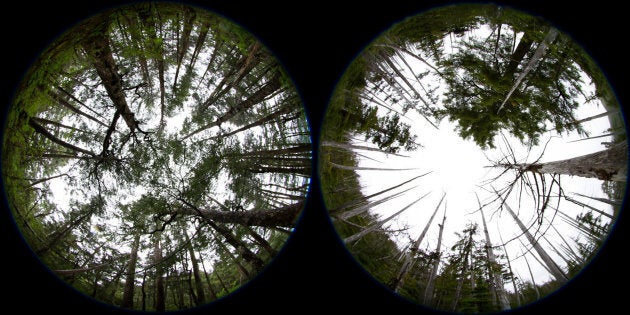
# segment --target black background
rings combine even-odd
[[[393,0],[368,2],[318,1],[295,1],[285,4],[278,1],[195,1],[191,2],[223,15],[242,25],[262,41],[286,67],[303,97],[312,130],[314,144],[318,142],[321,120],[330,96],[338,79],[352,60],[369,42],[396,22],[427,9],[452,2],[440,1],[403,1]],[[428,310],[396,297],[365,273],[346,251],[332,228],[323,205],[318,178],[314,175],[308,203],[294,234],[280,254],[260,276],[235,293],[205,307],[188,311],[192,314],[263,313],[288,313],[297,314],[309,312],[359,313],[383,311],[389,314],[428,313]],[[604,1],[558,3],[550,1],[533,1],[509,3],[498,1],[511,7],[542,16],[570,35],[588,51],[607,75],[622,104],[628,103],[626,80],[628,69],[628,18],[620,2]],[[3,209],[1,219],[0,268],[0,306],[6,311],[60,313],[118,313],[122,311],[92,301],[63,284],[34,258],[16,230],[9,212]],[[2,7],[2,60],[2,100],[5,111],[22,75],[42,50],[56,37],[75,23],[104,9],[125,2],[121,1],[90,1],[86,4],[64,1],[51,1],[41,4],[28,1],[17,1]],[[565,288],[533,305],[513,312],[520,314],[544,314],[548,312],[609,314],[617,311],[630,296],[628,291],[630,267],[625,257],[627,234],[624,213],[597,259]]]

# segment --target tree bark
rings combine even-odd
[[[274,227],[278,226],[285,227],[293,227],[296,219],[303,207],[304,203],[303,201],[285,207],[273,209],[255,209],[243,211],[224,211],[212,209],[197,209],[188,207],[175,210],[176,213],[188,215],[199,215],[206,219],[222,223],[232,223],[250,226]]]
[[[135,284],[135,272],[140,238],[140,234],[136,234],[133,242],[127,269],[127,276],[125,280],[125,285],[121,304],[121,308],[133,308],[133,303]]]
[[[270,95],[281,87],[280,73],[276,72],[261,88],[252,94],[246,99],[231,108],[221,116],[214,121],[199,128],[185,136],[181,139],[182,141],[202,131],[222,124],[237,115],[251,108],[257,104],[263,101],[266,97]]]
[[[429,220],[425,226],[423,230],[414,243],[410,246],[409,251],[405,254],[406,258],[404,262],[394,283],[393,288],[394,292],[398,292],[404,283],[404,279],[413,266],[414,256],[413,254],[417,252],[419,248],[421,243],[425,236],[434,218],[446,195],[445,192],[435,209]]]
[[[154,299],[155,310],[159,312],[165,312],[165,290],[163,272],[163,268],[160,264],[162,260],[162,251],[160,247],[160,243],[159,238],[160,234],[158,232],[154,241],[153,259],[155,264],[156,271],[155,278],[155,301]]]
[[[430,276],[424,294],[423,300],[423,304],[427,306],[433,306],[433,297],[435,281],[440,263],[441,255],[441,246],[443,231],[445,223],[446,215],[446,210],[445,208],[442,224],[438,224],[439,228],[438,240],[436,248],[436,256],[435,256]]]
[[[531,234],[520,220],[508,205],[504,203],[505,208],[506,208],[521,230],[525,235],[545,264],[548,268],[552,275],[558,282],[563,284],[567,282],[568,278],[564,272],[560,268],[547,253],[537,241]]]
[[[344,239],[343,240],[345,244],[348,244],[358,240],[359,239],[379,228],[384,224],[392,219],[409,208],[416,203],[424,197],[421,197],[416,200],[390,216],[370,226],[359,232]]]
[[[127,103],[123,90],[122,81],[122,77],[119,73],[110,46],[109,38],[107,34],[107,23],[99,23],[94,31],[89,34],[84,41],[83,45],[91,58],[91,61],[101,79],[109,97],[112,101],[115,107],[120,113],[130,130],[133,132],[138,128],[137,122],[134,117],[134,113],[130,109]]]
[[[492,243],[489,234],[485,218],[481,204],[477,196],[477,200],[479,205],[479,210],[481,213],[483,225],[483,230],[485,235],[486,241],[486,246],[487,258],[490,264],[488,269],[491,282],[491,287],[495,294],[498,299],[499,305],[502,310],[510,310],[510,305],[505,291],[503,282],[501,278],[501,275],[496,273],[492,268],[496,263],[496,262],[492,247]]]
[[[185,236],[190,257],[192,265],[194,278],[195,279],[196,297],[195,301],[196,305],[202,305],[205,301],[205,297],[202,280],[200,274],[199,268],[199,264],[195,255],[193,247],[191,240],[185,230],[182,232]]]
[[[45,128],[38,123],[33,119],[28,119],[28,124],[38,133],[55,143],[60,145],[65,148],[69,149],[76,152],[80,152],[88,155],[93,157],[97,155],[90,151],[76,146],[70,143],[64,141],[58,138],[51,133]]]

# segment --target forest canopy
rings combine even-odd
[[[310,133],[300,98],[287,73],[269,50],[247,31],[223,17],[198,8],[172,3],[143,3],[108,10],[81,22],[56,39],[40,56],[25,75],[7,115],[2,146],[2,178],[15,221],[31,249],[52,272],[84,294],[102,302],[129,309],[164,311],[190,308],[208,303],[234,291],[257,275],[274,258],[291,233],[305,203],[312,170]]]
[[[626,187],[628,151],[624,119],[613,90],[595,62],[570,37],[540,17],[496,5],[462,4],[433,9],[400,21],[372,41],[347,68],[332,97],[323,122],[319,167],[324,201],[341,240],[360,266],[394,293],[410,301],[440,311],[463,313],[493,313],[523,307],[562,288],[596,256],[619,214]]]

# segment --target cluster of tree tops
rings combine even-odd
[[[84,21],[62,35],[43,52],[24,78],[8,114],[2,148],[2,169],[4,185],[15,221],[25,240],[44,265],[83,294],[103,302],[130,309],[163,311],[189,308],[215,300],[237,289],[264,269],[285,242],[303,208],[311,175],[311,140],[301,101],[293,85],[273,55],[246,31],[219,16],[177,3],[143,3],[112,9]]]
[[[528,304],[556,290],[581,270],[599,249],[620,209],[626,181],[627,147],[624,122],[616,99],[605,77],[586,53],[569,38],[538,17],[491,5],[458,5],[433,10],[396,24],[367,47],[348,68],[334,93],[323,124],[319,166],[324,199],[336,229],[352,255],[375,279],[412,301],[442,310],[462,312],[494,312]],[[384,228],[387,222],[419,201],[424,195],[387,218],[379,218],[368,211],[373,207],[393,199],[406,192],[386,194],[424,175],[418,176],[368,196],[363,195],[356,171],[364,169],[358,166],[358,157],[369,158],[363,152],[378,152],[384,155],[402,155],[401,150],[417,150],[423,136],[412,134],[410,125],[401,119],[410,110],[418,113],[437,129],[441,119],[449,119],[457,124],[457,131],[462,138],[474,140],[481,149],[494,148],[499,134],[508,133],[520,140],[523,145],[537,145],[546,132],[587,134],[580,124],[593,119],[607,116],[612,126],[609,131],[614,140],[605,144],[607,149],[591,154],[548,163],[538,162],[520,163],[509,149],[504,160],[493,164],[516,176],[510,185],[495,191],[500,207],[513,213],[505,199],[520,185],[531,191],[541,220],[545,211],[560,213],[562,219],[585,236],[586,240],[564,240],[554,251],[565,260],[566,268],[560,268],[532,235],[535,226],[526,227],[514,213],[513,217],[521,229],[524,251],[537,253],[531,256],[523,255],[519,259],[535,258],[552,274],[552,281],[537,284],[533,276],[513,274],[507,252],[501,253],[504,240],[491,242],[483,219],[484,238],[480,239],[481,227],[473,222],[457,234],[459,240],[446,251],[439,250],[446,214],[439,226],[439,239],[435,252],[418,248],[438,210],[438,204],[423,233],[404,250],[393,241],[392,232]],[[615,211],[612,215],[570,197],[562,190],[559,178],[565,175],[598,178],[609,198],[599,200],[613,205]],[[462,38],[482,25],[492,30],[485,41],[459,41],[463,48],[452,54],[445,51],[447,39]],[[599,99],[605,108],[602,114],[578,120],[574,115],[580,95],[585,102]],[[562,213],[549,202],[552,190],[569,202],[582,206],[586,211],[576,216]],[[421,78],[430,74],[443,83],[443,95],[437,95],[438,89],[423,85]],[[582,86],[581,73],[585,73],[595,86],[595,93],[589,96]],[[416,75],[407,59],[421,63],[431,71]],[[356,139],[371,142],[372,146],[353,145]],[[407,76],[402,72],[414,73],[416,77]],[[598,136],[580,140],[592,141]],[[504,288],[511,282],[509,291]]]

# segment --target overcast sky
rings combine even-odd
[[[420,245],[422,249],[433,251],[437,243],[439,229],[437,224],[441,222],[445,207],[447,216],[443,237],[442,250],[448,250],[456,240],[455,232],[461,232],[468,222],[479,223],[478,240],[484,238],[480,213],[476,211],[479,207],[475,196],[476,192],[483,204],[496,197],[478,186],[499,174],[502,169],[488,168],[490,164],[486,156],[494,159],[501,156],[501,147],[505,149],[500,138],[494,139],[498,149],[482,151],[472,140],[464,140],[456,133],[454,124],[444,119],[437,130],[412,110],[400,121],[410,124],[414,133],[418,135],[417,142],[423,146],[414,152],[403,152],[408,158],[363,151],[358,152],[375,160],[359,157],[359,167],[392,168],[418,168],[412,171],[357,171],[364,194],[368,195],[430,171],[431,173],[391,192],[391,194],[417,185],[419,186],[398,198],[374,207],[371,212],[385,218],[427,193],[431,193],[385,226],[393,231],[408,227],[404,232],[393,234],[402,249],[419,236],[445,191],[446,197],[431,225],[427,235]],[[601,143],[611,141],[611,137],[569,143],[581,137],[575,133],[559,135],[550,131],[540,139],[540,146],[532,148],[529,158],[525,161],[527,150],[520,142],[507,135],[521,162],[533,162],[541,153],[543,145],[551,138],[541,162],[560,160],[575,157],[605,149]],[[500,236],[506,242],[522,233],[506,211],[496,212],[496,203],[484,209],[492,244],[500,244]],[[575,192],[594,197],[606,197],[601,188],[601,180],[562,176],[561,181],[563,190],[568,194]],[[556,231],[560,232],[567,241],[573,245],[571,237],[578,237],[577,233],[549,209],[544,217],[554,222],[554,228],[550,228],[547,220],[540,228],[551,243],[559,249],[559,244],[563,242]],[[507,243],[506,247],[515,273],[526,281],[531,281],[525,260],[522,256],[523,247],[517,239]],[[536,220],[535,208],[530,197],[524,194],[520,209],[514,192],[507,204],[517,213],[527,227]],[[575,115],[577,119],[586,118],[606,111],[599,101],[586,102],[583,98]],[[594,136],[605,134],[610,125],[606,116],[582,124]],[[527,258],[534,273],[536,283],[540,284],[549,280],[550,276],[530,254]],[[585,210],[567,201],[561,201],[560,210],[574,218]],[[610,205],[576,196],[580,201],[612,214]],[[514,173],[509,173],[491,184],[498,189],[504,187],[507,181],[514,179]],[[429,68],[412,58],[405,58],[417,74]],[[561,258],[554,253],[544,238],[541,243],[558,264],[565,265]],[[488,37],[488,29],[471,35]],[[357,139],[355,144],[375,146]],[[407,72],[409,80],[415,80],[414,76]],[[592,91],[593,87],[584,85],[584,89]],[[522,241],[527,243],[526,238],[521,236]],[[584,76],[585,83],[591,82]],[[512,291],[510,284],[507,289]]]

